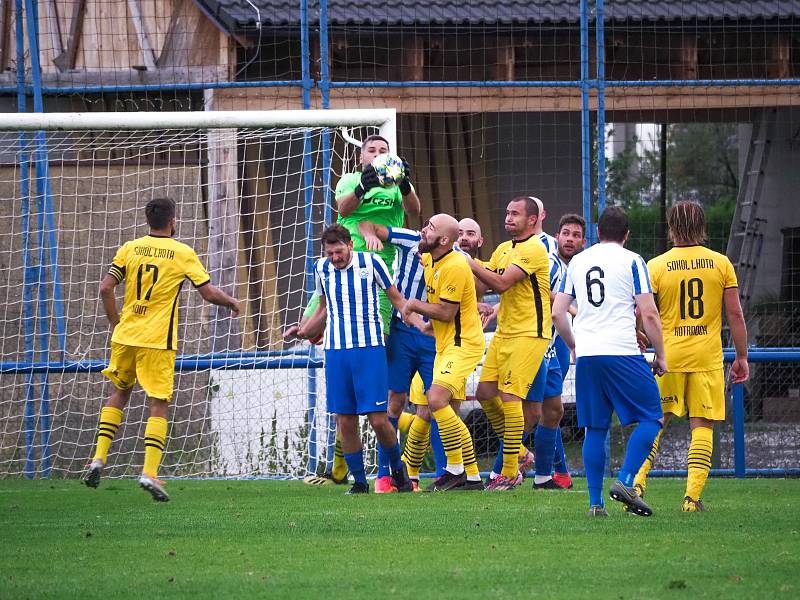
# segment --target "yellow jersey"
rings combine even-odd
[[[653,292],[656,296],[662,323],[668,370],[679,372],[707,371],[722,368],[723,361],[721,331],[724,289],[739,287],[732,263],[726,256],[699,245],[684,247],[676,247],[648,262],[648,266]]]
[[[427,301],[432,304],[444,302],[460,305],[454,319],[448,322],[431,319],[434,331],[437,352],[441,352],[451,346],[455,346],[484,350],[485,340],[477,306],[475,282],[469,265],[465,257],[459,253],[451,250],[438,259],[433,259],[429,253],[422,254],[421,259],[424,269],[427,294]]]
[[[189,246],[168,237],[148,235],[124,244],[117,252],[108,273],[119,283],[125,283],[124,303],[119,322],[113,332],[112,341],[129,346],[174,350],[177,346],[178,304],[180,292],[186,278],[197,288],[209,283],[210,278],[194,250]]]
[[[501,295],[500,309],[498,314],[496,335],[507,337],[515,337],[519,336],[551,338],[552,325],[550,299],[550,263],[546,249],[537,236],[533,235],[527,239],[518,241],[510,240],[499,245],[490,258],[484,265],[487,269],[502,275],[509,266],[514,265],[523,270],[527,276],[516,283]]]

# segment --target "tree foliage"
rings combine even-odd
[[[690,124],[672,124],[667,127],[667,206],[683,198],[699,201],[705,208],[708,227],[708,245],[719,252],[725,252],[738,189],[738,150],[735,124],[721,123],[694,123]],[[624,207],[631,221],[630,248],[649,259],[657,253],[657,241],[666,229],[666,224],[661,222],[660,212],[661,190],[661,158],[657,139],[637,151],[638,140],[634,138],[626,145],[625,149],[607,162],[607,203]]]

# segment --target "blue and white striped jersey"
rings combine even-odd
[[[549,276],[550,288],[552,292],[558,292],[561,282],[566,271],[566,266],[561,260],[556,251],[552,251],[548,255],[550,263],[550,272]],[[557,336],[555,326],[553,323],[552,336],[545,355],[546,358],[552,358],[555,354],[555,343]]]
[[[538,237],[545,247],[548,253],[549,254],[553,253],[557,253],[558,247],[556,238],[544,232],[541,232]]]
[[[415,299],[423,301],[427,299],[426,287],[424,277],[424,268],[420,261],[419,250],[418,246],[422,236],[419,231],[402,228],[388,227],[388,235],[387,242],[394,244],[399,250],[395,264],[395,286],[406,299]],[[399,313],[394,309],[392,315],[399,318]]]
[[[620,244],[608,242],[597,244],[573,257],[558,291],[573,296],[577,302],[577,314],[573,322],[577,356],[614,355],[640,355],[636,337],[635,296],[646,293],[653,293],[646,265],[641,256],[624,248]]]
[[[326,258],[322,258],[317,261],[314,269],[317,293],[325,293],[327,317],[325,335],[325,350],[347,349],[361,347],[383,346],[382,323],[379,310],[379,290],[391,287],[392,283],[388,268],[379,256],[366,252],[353,252],[350,264],[340,271]]]

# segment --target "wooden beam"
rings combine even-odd
[[[12,0],[0,0],[0,72],[4,71],[8,67],[9,51],[9,47],[11,39],[11,8]]]
[[[66,49],[61,52],[53,61],[53,62],[60,72],[66,72],[75,68],[77,51],[80,41],[83,26],[86,4],[86,0],[75,0],[73,7],[73,12],[71,17],[69,35]]]
[[[414,34],[412,37],[410,45],[404,49],[403,56],[403,66],[404,76],[407,80],[414,81],[422,81],[424,78],[424,73],[425,55],[424,51],[425,47],[423,36]]]
[[[56,4],[56,0],[45,0],[45,6],[47,14],[47,28],[50,35],[52,48],[55,56],[60,56],[63,52],[63,48],[58,11]]]
[[[146,71],[137,71],[133,69],[94,71],[80,71],[58,72],[50,71],[41,73],[43,85],[48,87],[101,86],[154,85],[185,84],[212,81],[225,81],[227,77],[227,68],[219,66],[201,67],[158,68]],[[0,86],[6,86],[16,85],[16,74],[8,72],[0,73]]]
[[[680,58],[681,78],[686,79],[696,79],[698,72],[698,55],[697,34],[688,34],[681,36]]]
[[[142,16],[139,4],[139,0],[128,0],[128,5],[133,23],[137,33],[140,48],[142,51],[144,65],[148,70],[156,68],[156,57],[147,35],[144,20]]]
[[[499,81],[511,81],[515,80],[516,59],[516,52],[513,37],[509,36],[503,36],[498,39],[497,53],[495,67],[495,78]]]
[[[399,114],[430,113],[556,112],[565,111],[581,111],[580,90],[573,88],[447,88],[433,87],[429,88],[385,88],[339,89],[331,91],[331,108],[350,108],[355,105],[364,108],[396,108]],[[639,87],[622,88],[606,87],[606,110],[694,110],[794,106],[800,106],[800,86],[785,86]],[[217,102],[220,110],[266,110],[303,108],[297,89],[285,88],[266,89],[231,89],[218,91]],[[320,100],[316,91],[312,95],[311,108],[320,108]],[[596,99],[591,97],[591,108],[596,110]]]
[[[773,78],[788,78],[792,76],[791,49],[791,41],[787,33],[777,32],[769,35],[769,52],[768,77]]]

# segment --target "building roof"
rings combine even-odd
[[[328,0],[329,24],[334,25],[396,25],[401,26],[424,25],[506,25],[540,23],[578,22],[580,1],[576,0],[405,0],[389,10],[387,4],[375,2],[357,2],[353,0]],[[605,4],[606,20],[617,21],[640,21],[785,19],[800,16],[800,0],[607,0]],[[293,26],[300,22],[300,0],[194,0],[204,12],[232,31],[254,28],[258,22],[270,26]],[[309,0],[309,19],[312,24],[319,23],[319,0]]]

